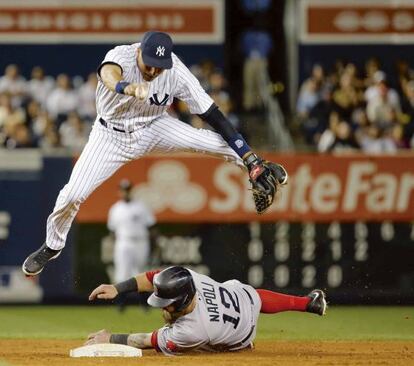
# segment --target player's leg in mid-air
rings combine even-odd
[[[81,154],[72,171],[69,181],[60,192],[53,211],[47,219],[46,240],[42,246],[28,257],[22,265],[22,269],[25,274],[33,276],[41,272],[48,261],[57,257],[65,245],[66,238],[74,218],[78,211],[82,202],[101,184],[123,165],[134,157],[124,150],[120,141],[131,138],[127,133],[117,132],[106,128],[98,123],[95,123],[87,144]]]
[[[190,125],[168,115],[163,115],[152,122],[146,129],[145,136],[150,142],[147,146],[148,151],[144,153],[159,152],[175,152],[179,151],[186,152],[191,152],[207,154],[212,156],[219,157],[236,164],[244,169],[243,160],[237,154],[227,143],[220,134],[210,130],[204,129],[198,129],[191,126]]]
[[[316,289],[312,291],[306,296],[295,296],[262,289],[257,289],[256,292],[258,293],[262,303],[260,312],[271,314],[286,311],[300,311],[312,313],[320,315],[325,315],[327,304],[325,294],[322,290]]]
[[[228,144],[221,135],[213,131],[205,129],[197,129],[179,120],[168,115],[164,115],[151,122],[151,123],[145,131],[145,137],[149,142],[146,146],[148,150],[143,153],[158,152],[172,152],[177,151],[203,153],[211,156],[220,157],[227,161],[237,164],[241,168],[245,168],[243,161],[233,149]],[[278,178],[280,184],[285,184],[287,180],[287,174],[284,168],[280,165],[280,175]]]

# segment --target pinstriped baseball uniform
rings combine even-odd
[[[253,287],[242,283],[237,280],[232,280],[222,283],[217,282],[209,277],[190,270],[196,289],[197,302],[193,311],[177,319],[173,326],[166,326],[155,332],[152,337],[153,346],[165,354],[170,355],[193,350],[212,351],[238,350],[248,347],[255,337],[258,319],[261,307],[261,299]]]
[[[167,110],[175,97],[185,102],[192,114],[204,114],[214,102],[203,89],[198,81],[176,55],[172,54],[173,68],[165,70],[149,84],[148,98],[142,103],[133,97],[113,92],[106,87],[100,78],[96,93],[97,117],[87,143],[73,170],[69,181],[60,192],[52,214],[48,217],[46,241],[48,247],[58,250],[64,247],[68,231],[82,203],[96,188],[111,176],[122,166],[128,162],[153,152],[163,153],[179,151],[192,151],[220,157],[244,167],[242,159],[229,147],[220,134],[207,130],[193,128],[168,114]],[[131,83],[142,83],[144,80],[137,66],[137,51],[140,44],[118,46],[108,52],[102,64],[110,63],[119,65],[122,69],[124,80]]]
[[[141,201],[135,200],[128,201],[122,200],[118,200],[110,209],[108,215],[108,229],[115,233],[114,264],[114,279],[116,283],[126,280],[145,270],[150,253],[150,245],[148,228],[155,224],[155,219],[152,213]]]

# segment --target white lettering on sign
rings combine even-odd
[[[414,188],[414,174],[409,173],[405,173],[403,174],[402,174],[400,187],[397,201],[396,206],[396,211],[399,212],[403,212],[407,210],[409,205],[410,201],[411,194]]]
[[[161,250],[162,261],[167,263],[180,264],[197,264],[202,261],[202,257],[200,252],[200,248],[202,241],[200,237],[187,237],[179,236],[169,237],[161,236],[157,238],[157,244]]]
[[[338,207],[338,198],[341,192],[341,183],[339,178],[335,174],[329,173],[318,175],[313,186],[311,196],[310,198],[311,204],[314,210],[323,213],[331,213],[336,211]]]
[[[343,206],[343,211],[353,211],[356,209],[358,201],[358,196],[363,193],[367,193],[370,189],[370,185],[368,181],[363,177],[368,174],[372,174],[375,170],[375,164],[367,162],[359,163],[351,163],[348,172],[348,178],[346,184],[346,190],[344,195]]]
[[[307,192],[310,186],[313,182],[313,178],[311,174],[311,166],[308,164],[304,164],[299,167],[297,171],[293,182],[292,203],[292,209],[300,213],[305,213],[309,211],[310,207],[307,198]]]
[[[220,195],[211,197],[209,204],[212,211],[219,213],[223,213],[235,211],[239,208],[241,200],[241,191],[240,178],[244,173],[236,166],[228,164],[222,164],[214,171],[213,181],[214,185],[220,193]]]

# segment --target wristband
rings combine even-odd
[[[115,89],[116,93],[123,94],[124,94],[124,91],[127,86],[131,84],[130,83],[125,81],[120,81],[115,85]]]
[[[128,338],[129,334],[111,334],[110,339],[110,343],[116,344],[120,344],[127,345],[128,341]]]
[[[246,167],[250,169],[252,165],[257,164],[261,162],[261,159],[255,154],[253,153],[249,155],[244,159],[244,163]]]
[[[241,157],[242,157],[246,154],[252,150],[244,139],[241,134],[237,133],[238,134],[233,135],[228,141],[229,146]]]
[[[114,285],[114,286],[118,292],[118,294],[120,294],[130,292],[138,292],[138,285],[135,277],[132,277],[132,278]]]

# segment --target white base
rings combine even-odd
[[[103,343],[105,344],[98,344],[79,347],[75,349],[70,350],[70,357],[142,357],[142,350],[130,346],[117,344]]]

